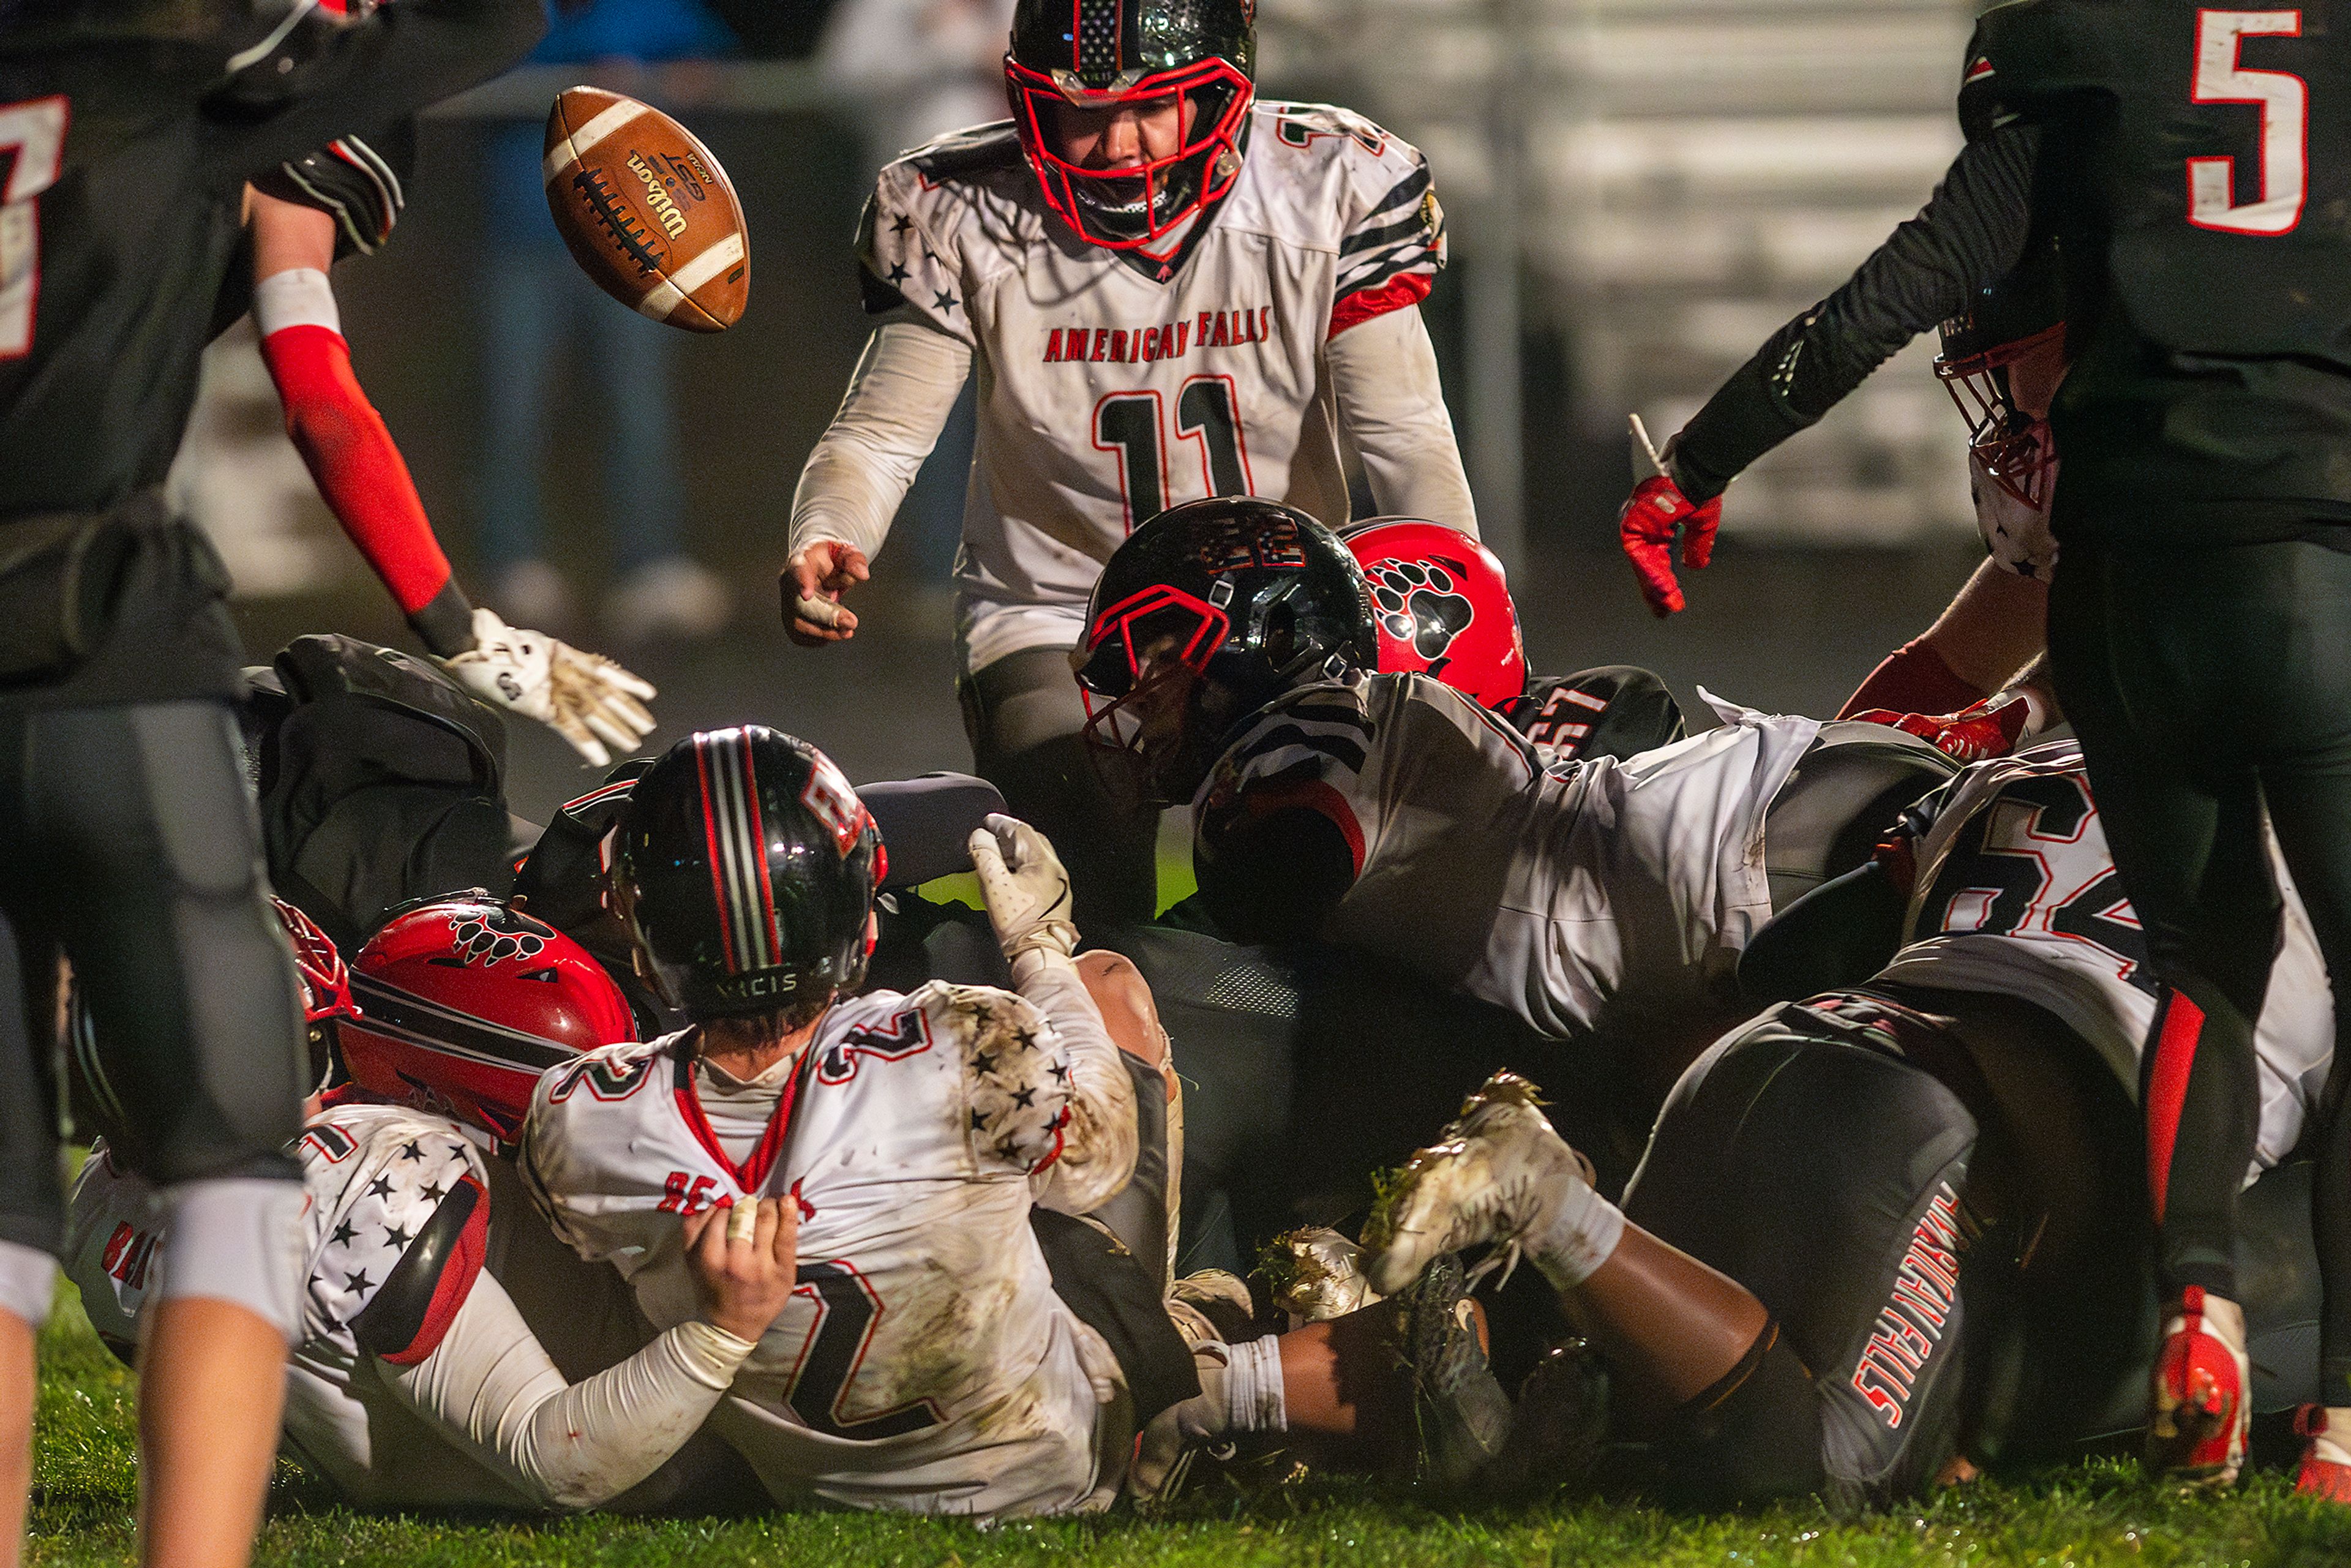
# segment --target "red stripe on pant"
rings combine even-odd
[[[2155,1046],[2156,1056],[2147,1081],[2146,1113],[2148,1167],[2148,1190],[2153,1216],[2158,1226],[2165,1217],[2168,1177],[2181,1113],[2206,1013],[2193,1000],[2177,990],[2167,990],[2159,1018]]]

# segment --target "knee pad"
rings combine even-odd
[[[47,1252],[0,1239],[0,1312],[15,1315],[37,1332],[47,1322],[52,1306],[57,1269],[57,1260]]]
[[[161,1194],[166,1218],[160,1300],[204,1298],[227,1301],[252,1312],[279,1331],[291,1345],[303,1338],[302,1301],[308,1265],[307,1193],[299,1180],[217,1179],[183,1183]]]
[[[1674,1415],[1675,1431],[1662,1447],[1673,1462],[1667,1485],[1689,1500],[1717,1507],[1802,1494],[1821,1489],[1824,1481],[1822,1405],[1813,1377],[1771,1321],[1739,1365]]]

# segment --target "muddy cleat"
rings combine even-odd
[[[2295,1414],[2294,1431],[2308,1439],[2301,1460],[2295,1485],[2296,1492],[2317,1496],[2336,1503],[2351,1503],[2351,1408],[2303,1406]]]
[[[1397,1298],[1399,1343],[1411,1369],[1417,1438],[1416,1470],[1421,1482],[1446,1493],[1463,1490],[1479,1482],[1502,1451],[1511,1428],[1511,1403],[1489,1368],[1459,1259],[1447,1255],[1432,1261]]]
[[[1256,1309],[1247,1283],[1228,1270],[1210,1269],[1196,1271],[1176,1281],[1170,1293],[1173,1301],[1193,1309],[1207,1321],[1215,1332],[1207,1337],[1236,1343],[1254,1336]]]
[[[1439,1143],[1417,1152],[1384,1191],[1364,1233],[1364,1274],[1374,1291],[1395,1295],[1435,1259],[1481,1244],[1502,1243],[1506,1266],[1514,1268],[1522,1239],[1532,1230],[1545,1229],[1552,1209],[1563,1197],[1590,1197],[1590,1182],[1573,1151],[1541,1114],[1533,1084],[1513,1073],[1498,1072],[1466,1102],[1461,1116],[1444,1130]]]
[[[1363,1249],[1334,1229],[1324,1227],[1308,1227],[1287,1232],[1270,1242],[1259,1257],[1257,1272],[1269,1285],[1276,1309],[1287,1314],[1291,1327],[1339,1318],[1378,1302],[1384,1298],[1370,1288],[1362,1270]]]
[[[2163,1342],[2152,1373],[2146,1464],[2157,1475],[2197,1487],[2224,1488],[2235,1482],[2243,1460],[2251,1412],[2245,1394],[2251,1385],[2242,1312],[2238,1304],[2190,1285],[2166,1322]]]

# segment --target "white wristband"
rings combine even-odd
[[[339,307],[326,273],[315,268],[294,268],[262,278],[255,287],[252,311],[258,332],[264,338],[295,326],[319,326],[340,335]]]

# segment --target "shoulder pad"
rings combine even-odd
[[[350,1325],[359,1347],[381,1359],[402,1366],[419,1363],[436,1349],[482,1269],[489,1202],[486,1188],[470,1174],[444,1196]]]
[[[925,185],[935,186],[949,181],[1019,168],[1024,158],[1013,122],[1009,119],[944,136],[906,154],[901,161],[914,169]]]
[[[973,340],[968,314],[961,296],[964,286],[955,232],[963,199],[950,188],[926,180],[910,157],[884,168],[862,215],[857,246],[863,306],[869,316],[907,309],[925,322],[969,343]]]
[[[961,1058],[969,1112],[967,1136],[977,1165],[1030,1176],[1049,1166],[1060,1155],[1070,1115],[1071,1076],[1067,1054],[1056,1031],[1035,1005],[1015,993],[993,988],[932,985],[916,993],[935,1036]]]
[[[1975,141],[2029,116],[2048,94],[2062,89],[2078,71],[2074,50],[2055,10],[2043,0],[2011,0],[1979,16],[1965,55],[1958,103],[1959,123],[1966,139]]]
[[[405,205],[405,184],[413,171],[416,144],[415,121],[411,118],[371,137],[348,136],[255,179],[256,187],[280,199],[316,208],[337,219],[337,256],[372,255],[388,240]]]

